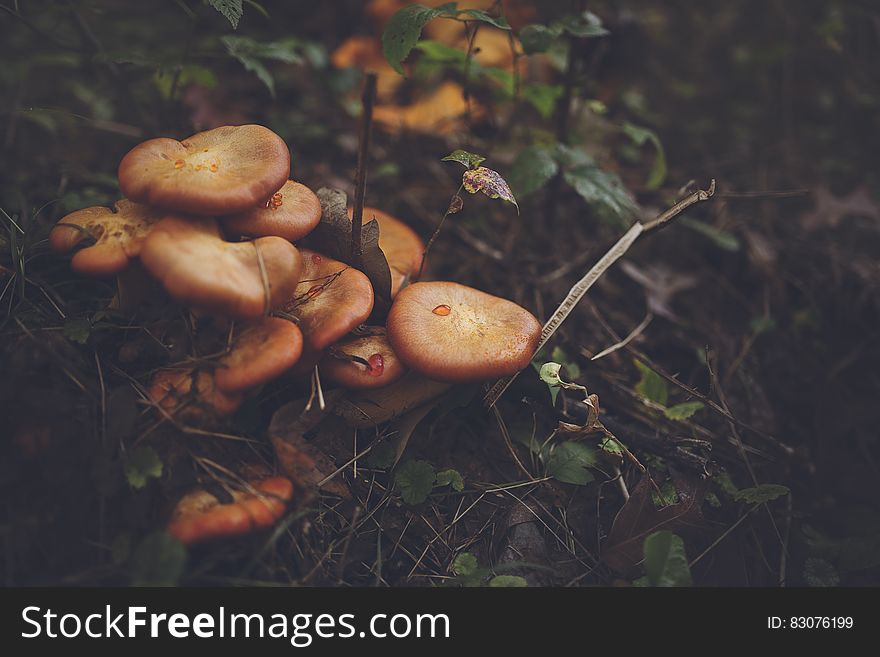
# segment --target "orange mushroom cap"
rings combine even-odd
[[[140,258],[147,270],[159,280],[173,298],[190,306],[234,318],[253,318],[261,316],[267,309],[279,305],[293,295],[302,267],[302,259],[296,247],[280,237],[263,237],[250,242],[231,243],[222,240],[215,220],[206,218],[185,220],[175,217],[167,217],[155,225],[143,246]]]
[[[374,298],[372,286],[364,273],[341,262],[307,249],[302,249],[303,268],[300,280],[292,297],[283,307],[284,311],[294,314],[298,318],[308,351],[322,350],[337,341],[367,319],[372,311]]]
[[[94,244],[90,245],[75,253],[71,261],[71,267],[79,273],[97,276],[115,275],[127,267],[131,259],[139,255],[144,241],[154,225],[167,214],[163,211],[133,202],[125,198],[114,203],[113,209],[99,206],[82,209],[67,215],[60,220],[49,234],[49,246],[57,252],[68,252],[90,236],[96,240]]]
[[[418,274],[425,246],[420,237],[405,223],[389,214],[378,209],[370,207],[364,207],[363,214],[364,224],[375,218],[380,229],[379,246],[385,256],[391,272],[391,298],[395,297],[403,284],[408,278]],[[353,209],[349,209],[349,216],[353,215]]]
[[[124,195],[135,201],[172,210],[201,215],[217,215],[241,212],[264,202],[286,182],[290,172],[290,153],[284,141],[268,128],[258,125],[223,126],[196,134],[182,141],[165,138],[151,139],[136,146],[123,157],[118,170],[119,183]]]
[[[227,231],[252,237],[275,236],[284,238],[292,242],[303,238],[317,226],[321,218],[321,208],[319,199],[308,187],[295,181],[289,180],[263,204],[241,213],[220,218],[221,224]]]
[[[331,347],[328,353],[321,362],[320,370],[324,378],[346,388],[357,389],[376,388],[391,384],[404,374],[405,368],[387,341],[383,328],[380,334],[350,337]]]
[[[402,362],[424,376],[441,381],[462,382],[490,379],[514,374],[528,365],[540,339],[542,326],[530,312],[512,302],[457,283],[449,282],[427,282],[413,284],[402,290],[393,303],[387,319],[387,338]]]
[[[218,388],[228,394],[238,393],[263,384],[279,376],[293,366],[299,359],[302,352],[303,338],[300,329],[292,322],[281,318],[267,317],[257,323],[243,327],[235,338],[230,352],[220,360],[220,366],[215,372],[214,376]]]
[[[204,370],[196,371],[190,369],[161,369],[154,374],[147,392],[150,399],[161,408],[178,419],[185,421],[202,421],[206,413],[221,417],[232,415],[241,405],[243,398],[241,394],[227,393],[219,389],[212,374]]]
[[[291,481],[283,477],[271,477],[258,482],[248,482],[253,491],[233,491],[233,503],[223,504],[213,495],[203,490],[193,492],[181,499],[177,505],[167,529],[169,533],[184,544],[189,545],[229,536],[240,536],[271,527],[282,517],[293,495],[294,489]]]

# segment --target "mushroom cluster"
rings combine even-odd
[[[364,208],[364,222],[375,220],[379,230],[378,244],[391,273],[391,309],[386,313],[375,307],[371,279],[361,270],[302,245],[304,240],[323,220],[319,197],[303,184],[290,180],[290,153],[282,138],[264,126],[246,125],[215,128],[180,141],[164,138],[147,140],[124,155],[118,169],[119,186],[125,197],[111,208],[91,207],[68,214],[51,230],[50,246],[58,252],[75,251],[70,266],[83,275],[124,277],[140,271],[199,322],[208,321],[225,328],[225,346],[209,357],[194,355],[154,371],[145,391],[156,410],[176,422],[203,422],[232,415],[246,398],[277,377],[309,377],[320,392],[320,374],[326,383],[351,390],[403,387],[417,397],[438,393],[453,383],[490,379],[515,373],[530,363],[542,329],[533,315],[514,303],[453,282],[411,282],[421,271],[425,245],[407,224],[377,208]],[[228,509],[199,513],[197,523],[175,519],[174,532],[188,543],[223,534],[243,533],[273,521],[289,496],[271,481],[275,497],[269,507],[259,494],[262,485],[255,481],[250,500],[236,507],[234,520],[228,520]],[[399,412],[383,402],[365,410],[358,423],[383,421]],[[200,531],[219,517],[220,528]]]

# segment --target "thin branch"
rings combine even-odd
[[[368,72],[365,78],[364,92],[362,98],[362,111],[359,140],[357,167],[355,179],[355,197],[352,220],[351,261],[356,268],[363,268],[363,249],[362,232],[363,214],[372,117],[376,94],[377,77],[376,73]]]

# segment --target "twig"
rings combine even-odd
[[[460,195],[464,187],[463,181],[456,192],[452,197],[446,211],[442,217],[435,230],[428,242],[423,252],[418,273],[414,280],[417,281],[420,279],[424,269],[426,259],[431,247],[439,235],[445,221],[449,215],[459,211],[461,206],[456,203],[456,199],[460,199]]]
[[[563,301],[543,327],[540,340],[536,348],[536,352],[546,344],[569,315],[575,306],[605,271],[627,252],[631,246],[641,234],[658,230],[665,226],[686,209],[695,204],[709,199],[714,194],[716,186],[714,178],[712,179],[708,190],[697,190],[648,223],[635,223],[609,250],[571,289]],[[517,375],[498,380],[488,391],[483,399],[485,407],[491,407],[515,379]]]
[[[363,268],[363,250],[362,233],[363,213],[371,129],[372,115],[376,94],[377,74],[368,71],[365,78],[364,92],[362,98],[362,111],[359,140],[357,167],[355,179],[355,196],[352,220],[351,260],[353,265],[357,268]]]
[[[591,360],[594,361],[606,356],[626,346],[634,339],[640,335],[647,327],[653,319],[653,314],[649,311],[641,323],[628,334],[624,339],[605,349],[596,355],[592,356]]]

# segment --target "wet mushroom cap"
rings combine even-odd
[[[154,227],[142,248],[141,259],[147,270],[158,279],[173,298],[191,307],[233,318],[256,318],[293,296],[302,267],[302,259],[297,248],[281,237],[266,237],[247,242],[226,242],[221,238],[216,221],[208,218],[186,219],[167,217]]]
[[[161,210],[133,202],[127,199],[122,199],[115,203],[113,209],[105,207],[90,207],[68,214],[59,221],[49,234],[49,246],[58,253],[69,252],[83,241],[92,238],[96,242],[76,252],[71,260],[71,268],[79,273],[96,276],[107,276],[119,273],[127,267],[131,259],[138,256],[144,242],[151,230],[167,213]]]
[[[182,141],[165,138],[151,139],[136,146],[123,157],[118,170],[119,183],[124,195],[134,201],[181,212],[204,215],[217,215],[241,212],[262,203],[283,186],[290,173],[290,153],[284,141],[269,129],[259,125],[222,126],[196,134]]]
[[[345,388],[356,389],[374,388],[388,385],[399,379],[407,371],[391,347],[382,330],[382,334],[359,336],[348,338],[332,346],[320,364],[320,371],[324,378]]]
[[[219,538],[244,535],[271,527],[282,517],[293,495],[294,489],[291,481],[283,477],[272,477],[256,482],[249,482],[250,491],[232,491],[233,502],[224,505],[213,495],[203,490],[197,491],[182,498],[176,507],[171,521],[167,527],[168,533],[186,545],[190,545]]]
[[[373,308],[373,289],[366,275],[344,263],[307,249],[301,249],[303,269],[295,292],[282,309],[297,317],[308,351],[321,350],[336,342],[367,319]]]
[[[267,317],[256,323],[241,328],[233,343],[230,353],[222,358],[214,375],[218,388],[228,394],[240,392],[256,387],[276,378],[296,364],[302,352],[303,338],[300,329],[292,322],[281,318]]]
[[[403,284],[407,279],[418,274],[425,246],[422,240],[408,225],[391,215],[378,209],[370,207],[364,207],[363,214],[363,222],[367,223],[375,218],[379,226],[379,245],[387,260],[391,274],[391,297],[395,297]],[[349,209],[349,217],[353,213],[353,209]]]
[[[152,402],[171,415],[183,420],[199,420],[206,409],[218,417],[225,417],[233,414],[241,405],[243,398],[240,394],[227,393],[219,389],[213,376],[207,371],[195,371],[191,369],[162,369],[154,374],[147,392]],[[197,388],[193,392],[193,383]]]
[[[228,233],[253,237],[278,236],[293,242],[302,239],[317,226],[321,217],[321,208],[319,199],[307,186],[291,180],[285,183],[283,187],[272,194],[266,202],[239,214],[221,217],[221,224]]]
[[[402,290],[393,303],[387,319],[387,338],[403,364],[424,376],[441,381],[458,382],[486,380],[514,374],[528,365],[537,347],[542,326],[530,312],[512,302],[457,283],[449,282],[427,282],[413,284]]]

